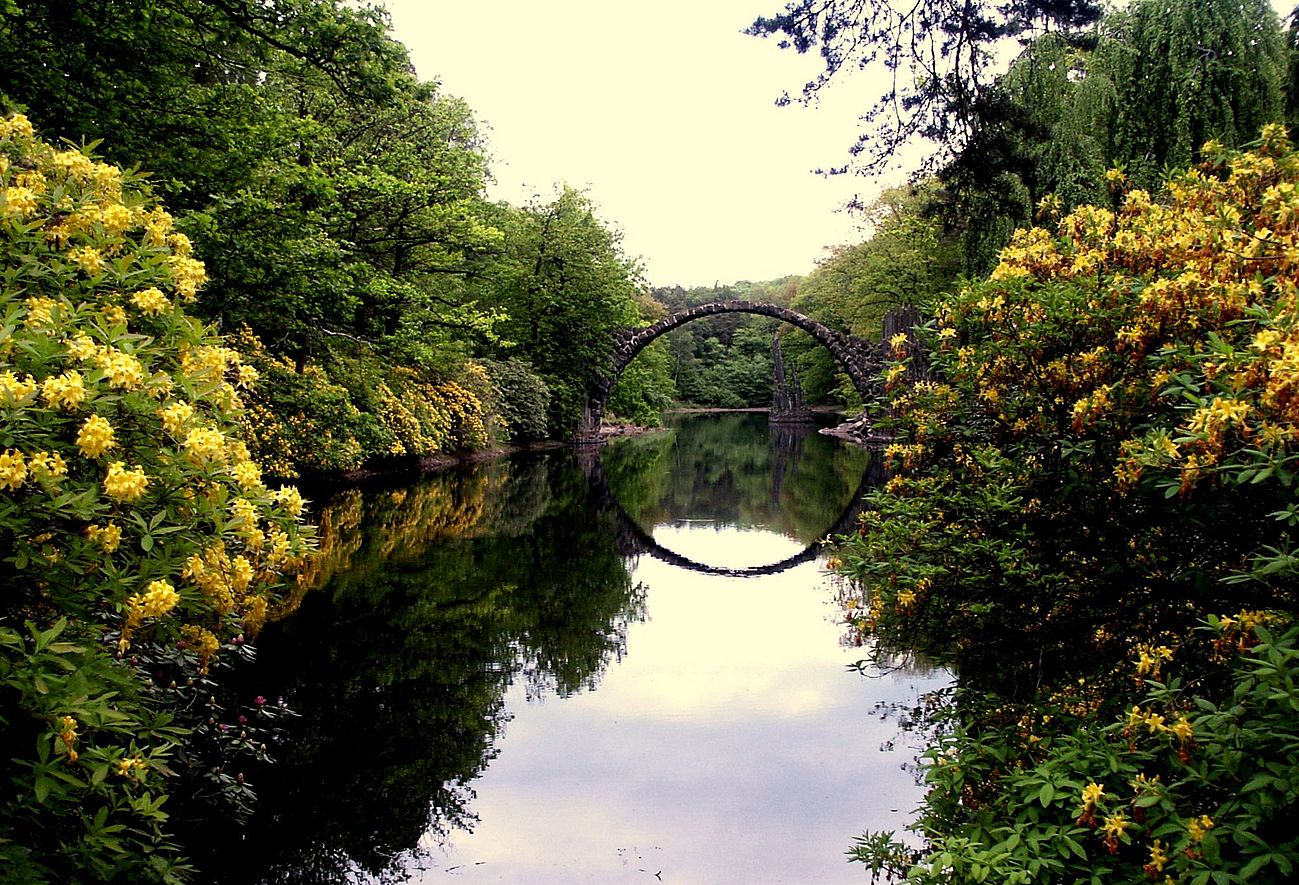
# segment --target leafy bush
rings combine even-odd
[[[496,407],[504,425],[503,433],[507,440],[518,442],[544,439],[547,434],[547,414],[550,397],[549,389],[544,380],[534,372],[530,363],[520,357],[502,361],[482,361],[495,390]]]
[[[925,774],[931,786],[917,825],[929,843],[915,860],[875,835],[854,849],[860,860],[923,881],[1138,881],[1237,882],[1251,876],[1287,877],[1299,847],[1278,822],[1296,811],[1291,779],[1299,733],[1292,620],[1297,598],[1292,546],[1298,376],[1299,158],[1279,127],[1267,127],[1256,150],[1239,154],[1206,144],[1204,166],[1170,176],[1165,203],[1138,189],[1119,195],[1114,209],[1085,206],[1045,228],[1018,231],[991,276],[939,300],[926,333],[940,381],[902,386],[910,356],[904,335],[894,341],[896,361],[886,372],[896,436],[886,453],[897,471],[839,557],[858,588],[846,601],[851,628],[888,646],[919,646],[955,661],[963,680]],[[1206,619],[1220,633],[1211,640],[1186,638]]]
[[[307,550],[307,537],[297,521],[304,503],[296,488],[268,489],[238,434],[237,415],[257,373],[185,311],[205,279],[205,268],[135,175],[39,140],[23,115],[0,120],[0,249],[5,253],[0,298],[4,332],[0,353],[0,567],[6,592],[0,607],[0,775],[6,798],[0,806],[0,866],[19,879],[169,879],[184,873],[166,829],[168,780],[195,762],[180,709],[225,645],[260,626],[278,600],[282,577],[297,570]],[[174,663],[182,684],[157,686],[143,668],[161,655]]]

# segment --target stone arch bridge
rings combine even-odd
[[[727,300],[694,306],[671,314],[646,327],[620,330],[616,334],[608,373],[597,382],[590,391],[582,423],[578,433],[578,442],[598,440],[603,413],[608,397],[620,375],[642,350],[662,335],[687,323],[708,316],[727,313],[749,313],[779,319],[805,331],[830,351],[866,401],[879,394],[876,378],[884,363],[884,344],[867,342],[841,331],[833,329],[793,310],[774,304],[736,300]]]

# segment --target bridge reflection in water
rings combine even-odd
[[[618,551],[625,557],[647,555],[667,564],[700,574],[744,578],[778,574],[815,559],[822,550],[827,537],[846,534],[856,529],[861,514],[866,508],[865,494],[886,479],[882,458],[874,449],[867,469],[845,507],[836,520],[812,543],[796,554],[778,562],[744,567],[721,566],[702,563],[666,548],[627,513],[608,484],[598,448],[578,449],[578,457],[594,498],[601,510],[611,514],[615,521]],[[797,429],[773,427],[775,455],[773,462],[773,497],[778,499],[788,460],[797,460],[803,436]]]

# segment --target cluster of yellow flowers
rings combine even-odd
[[[269,493],[234,424],[242,391],[257,383],[257,371],[184,311],[206,281],[206,269],[170,216],[130,174],[74,148],[56,148],[40,140],[25,116],[0,118],[0,244],[13,270],[0,293],[13,330],[0,349],[0,424],[7,428],[9,444],[0,454],[0,493],[16,504],[5,527],[21,549],[16,561],[39,563],[44,571],[16,589],[41,586],[43,606],[66,595],[118,608],[122,624],[118,646],[124,652],[143,633],[156,631],[163,639],[182,633],[205,664],[218,649],[220,632],[260,625],[282,576],[301,565],[309,546],[297,521],[305,505],[296,489]],[[176,579],[189,550],[223,550],[213,561],[232,597],[227,606],[193,573],[195,590]],[[252,511],[243,522],[225,517],[230,499],[243,500]],[[69,537],[44,530],[49,525],[76,526]],[[139,768],[127,757],[124,775]]]
[[[1257,150],[1233,154],[1212,143],[1205,146],[1206,165],[1171,177],[1167,199],[1158,202],[1141,189],[1124,193],[1119,210],[1083,205],[1059,220],[1054,229],[1036,227],[1016,232],[988,283],[968,286],[938,315],[939,345],[951,348],[963,323],[976,324],[957,354],[957,371],[969,373],[985,409],[1015,433],[1032,426],[1039,416],[1064,407],[1076,433],[1142,432],[1126,442],[1113,478],[1117,492],[1129,492],[1150,467],[1179,472],[1183,492],[1230,465],[1229,454],[1249,446],[1274,463],[1290,454],[1299,431],[1299,157],[1281,126],[1264,128]],[[1198,391],[1204,401],[1186,412],[1172,433],[1141,418],[1150,409],[1172,410],[1188,391]],[[1083,334],[1050,328],[1047,298],[1057,313],[1068,310],[1059,299],[1072,297],[1077,321],[1089,323]],[[1011,360],[1003,354],[1027,341],[1038,349]],[[1118,172],[1111,183],[1120,187],[1126,179]]]
[[[1184,744],[1190,743],[1194,737],[1194,727],[1184,713],[1178,713],[1172,723],[1168,724],[1167,717],[1152,710],[1144,710],[1138,705],[1134,705],[1128,715],[1125,734],[1136,735],[1143,726],[1149,735],[1171,734]]]
[[[1149,643],[1139,643],[1136,648],[1137,656],[1134,662],[1138,678],[1148,677],[1158,679],[1163,662],[1172,661],[1173,651],[1165,645],[1155,646]]]

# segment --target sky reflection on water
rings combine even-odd
[[[417,881],[522,882],[823,883],[864,881],[863,871],[844,859],[851,837],[865,829],[901,828],[920,793],[905,765],[915,754],[902,740],[891,751],[880,748],[899,736],[895,719],[880,717],[875,705],[913,702],[917,694],[946,684],[948,675],[903,671],[868,680],[844,670],[862,651],[842,647],[822,562],[806,562],[780,574],[748,578],[708,576],[641,556],[631,577],[647,586],[648,618],[630,626],[624,660],[608,669],[596,691],[526,701],[522,685],[513,688],[505,701],[512,714],[494,761],[474,784],[478,822],[472,833],[454,832],[446,846],[431,845]],[[710,565],[741,566],[776,562],[804,548],[803,544],[773,532],[678,522],[654,528],[655,540],[674,551]]]

